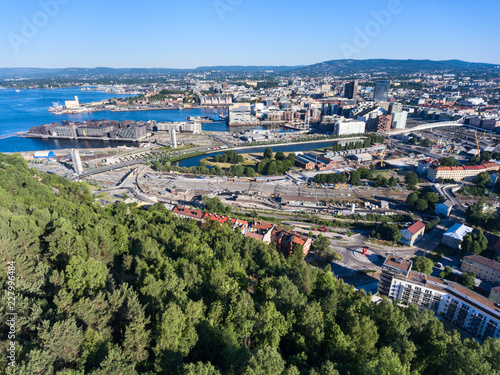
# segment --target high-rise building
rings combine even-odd
[[[173,148],[177,148],[176,131],[176,130],[172,128],[169,132],[170,136],[170,141],[172,149]]]
[[[339,135],[360,134],[364,134],[365,132],[366,126],[365,122],[361,121],[357,121],[353,119],[343,119],[343,118],[335,123],[334,128],[335,135]]]
[[[358,81],[356,80],[345,84],[344,93],[344,97],[350,99],[356,99],[357,97],[358,85]]]
[[[388,100],[388,96],[390,88],[391,81],[387,80],[380,80],[382,81],[377,81],[375,85],[374,96],[374,100],[380,102],[387,102]]]
[[[379,132],[385,132],[390,131],[392,122],[392,115],[387,114],[389,115],[382,115],[377,117],[376,127],[376,131]]]
[[[390,114],[392,114],[396,112],[400,112],[403,111],[403,105],[400,103],[390,103],[388,110]]]
[[[79,151],[77,149],[73,149],[71,150],[71,154],[73,165],[74,170],[77,174],[81,174],[83,172],[83,168],[82,165]]]
[[[406,128],[407,118],[408,112],[404,111],[400,111],[402,112],[393,112],[392,114],[393,118],[392,123],[392,128],[395,129],[404,129]]]

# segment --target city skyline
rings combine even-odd
[[[3,52],[0,67],[32,67],[49,68],[106,66],[116,68],[191,68],[220,65],[285,66],[308,65],[330,60],[343,59],[361,60],[375,58],[448,60],[452,59],[495,64],[500,63],[500,53],[491,47],[487,36],[498,31],[494,16],[500,8],[498,3],[488,3],[487,13],[484,2],[446,1],[438,3],[429,1],[392,0],[373,3],[365,0],[352,4],[337,4],[312,1],[306,6],[296,1],[268,3],[262,1],[226,0],[205,1],[195,0],[189,4],[152,1],[146,6],[138,7],[134,4],[112,1],[103,4],[92,1],[81,3],[65,0],[41,0],[30,4],[5,2],[1,29],[3,36],[0,43]]]

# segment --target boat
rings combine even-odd
[[[20,93],[20,90],[18,89],[15,90],[16,93]]]
[[[214,122],[214,119],[211,118],[207,116],[189,116],[185,118],[187,119],[185,120],[192,122],[209,123]]]

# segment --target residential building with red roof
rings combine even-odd
[[[460,181],[466,178],[474,177],[483,172],[496,171],[500,169],[500,165],[495,163],[484,163],[479,165],[468,166],[446,167],[438,166],[434,164],[429,167],[427,174],[427,178],[432,181],[435,182],[440,179],[451,179],[456,181]]]
[[[245,237],[252,238],[265,242],[276,244],[276,249],[288,257],[291,253],[294,245],[298,244],[302,245],[305,256],[309,253],[312,243],[311,239],[299,233],[275,227],[273,224],[257,221],[255,221],[251,224],[244,220],[236,219],[221,215],[210,213],[206,213],[201,211],[180,206],[176,206],[173,210],[174,215],[182,218],[193,219],[200,221],[205,220],[209,220],[216,221],[222,224],[229,223],[232,225],[233,229],[240,228],[241,232]]]
[[[302,245],[305,256],[309,253],[311,247],[312,241],[310,238],[296,232],[276,227],[272,233],[272,238],[271,242],[276,244],[277,251],[280,252],[286,256],[289,256],[292,252],[294,245],[298,244]]]
[[[425,225],[422,221],[418,221],[406,228],[400,230],[401,235],[401,239],[400,242],[406,245],[411,246],[423,236],[425,232]]]
[[[202,211],[180,206],[176,206],[173,210],[173,214],[179,217],[183,218],[187,218],[194,219],[200,221],[204,218],[204,214]]]

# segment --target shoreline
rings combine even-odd
[[[156,107],[150,108],[131,108],[115,109],[105,108],[91,109],[84,107],[87,110],[81,111],[66,110],[58,111],[49,109],[48,112],[56,115],[65,114],[63,115],[74,114],[80,114],[98,112],[106,111],[113,112],[135,112],[144,111],[167,110],[184,110],[201,109],[205,109],[224,108],[228,106],[220,105],[222,106],[204,106],[182,107],[178,107],[154,108]]]

